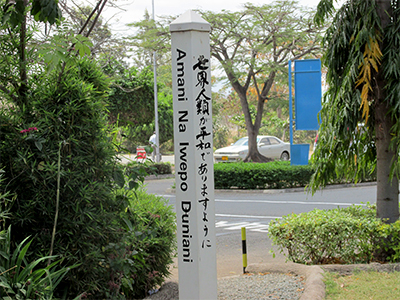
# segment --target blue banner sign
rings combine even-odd
[[[319,127],[317,115],[321,109],[321,61],[318,59],[310,59],[306,60],[298,60],[294,61],[295,104],[295,130],[318,130]]]

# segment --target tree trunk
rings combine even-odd
[[[249,139],[249,150],[244,162],[268,162],[273,161],[273,159],[266,157],[259,153],[257,145],[257,137],[261,124],[262,119],[265,100],[273,84],[276,72],[272,71],[263,86],[261,93],[257,90],[258,97],[256,117],[253,124],[251,121],[250,111],[249,111],[247,98],[244,97],[242,102],[247,103],[245,108],[242,103],[242,108],[245,113],[245,119],[246,115],[245,109],[246,107],[248,113],[248,117],[250,122],[248,123],[246,118],[246,125],[248,133]],[[256,86],[256,82],[254,81]]]
[[[392,163],[397,163],[398,157],[397,153],[392,149],[390,147],[391,137],[390,130],[393,124],[392,119],[388,113],[388,107],[383,103],[379,103],[375,109],[375,128],[376,140],[377,162],[377,217],[388,223],[394,223],[399,217],[399,200],[398,196],[399,192],[399,180],[396,173],[394,174],[392,179],[390,179],[390,172]]]
[[[377,154],[377,206],[377,217],[388,223],[394,223],[399,217],[399,180],[396,173],[390,180],[390,174],[392,163],[397,163],[398,159],[398,154],[395,149],[390,149],[391,135],[391,129],[394,123],[393,117],[391,117],[386,101],[385,103],[386,93],[385,88],[386,84],[382,68],[376,78],[377,85],[375,91],[375,97],[376,101],[375,110],[375,139]],[[381,19],[381,24],[384,31],[391,20],[393,13],[390,0],[377,0],[377,12]],[[380,48],[384,49],[385,45],[381,43]]]
[[[249,141],[248,139],[248,145],[249,149],[246,158],[242,161],[247,162],[259,162],[257,163],[268,162],[273,161],[273,159],[266,157],[259,153],[257,146],[257,138],[258,130],[256,131],[254,127],[255,126],[251,126],[250,130],[249,127],[247,129]]]
[[[248,103],[244,88],[243,92],[236,90],[239,96],[241,104],[245,119],[248,136],[249,140],[248,141],[248,151],[247,155],[243,161],[246,162],[268,162],[273,160],[260,154],[257,147],[257,137],[259,130],[260,125],[257,128],[257,123],[253,125],[251,116]]]
[[[28,91],[27,78],[27,71],[26,48],[26,22],[27,18],[25,13],[20,27],[19,38],[19,49],[18,47],[19,55],[19,63],[20,85],[18,91],[19,101],[18,103],[21,108],[25,107],[24,113],[29,112],[27,95]],[[23,0],[23,4],[26,9],[27,6],[27,0]]]

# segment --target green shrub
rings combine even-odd
[[[149,194],[142,187],[134,191],[132,190],[121,189],[117,191],[117,201],[130,202],[125,213],[120,215],[124,225],[121,229],[124,234],[120,242],[116,243],[111,243],[103,249],[104,256],[101,265],[108,273],[108,284],[109,290],[107,294],[107,298],[117,299],[123,295],[128,299],[137,299],[144,298],[148,292],[164,282],[165,278],[170,274],[169,268],[173,261],[172,259],[176,250],[175,233],[176,229],[175,220],[175,215],[171,206],[169,206],[164,198]]]
[[[107,79],[94,62],[88,59],[81,59],[77,66],[68,67],[62,79],[62,83],[58,85],[58,71],[44,77],[38,76],[38,81],[31,93],[31,111],[25,111],[21,108],[0,112],[0,152],[2,156],[0,167],[4,168],[4,183],[0,184],[0,193],[6,188],[16,198],[10,209],[10,218],[6,220],[6,227],[11,223],[13,230],[13,245],[17,245],[28,236],[35,237],[26,256],[28,260],[33,261],[49,254],[56,209],[56,200],[58,187],[60,202],[53,255],[59,255],[63,259],[62,266],[81,264],[69,272],[59,286],[58,292],[71,297],[85,291],[101,293],[106,287],[102,279],[105,275],[99,265],[102,247],[116,241],[116,215],[126,207],[124,203],[116,202],[112,190],[115,185],[113,178],[115,163],[114,150],[106,130],[107,126],[105,111],[107,86]],[[60,152],[60,173],[57,164]],[[57,175],[60,174],[60,185],[57,185]]]
[[[168,140],[163,143],[161,143],[160,148],[160,153],[162,153],[164,155],[173,155],[174,153],[174,143],[173,139],[169,139],[171,140]]]
[[[137,172],[136,170],[140,169],[144,170],[147,174],[145,175],[155,175],[172,174],[172,168],[170,163],[158,162],[160,163],[148,162],[146,161],[145,163],[135,162],[131,162],[127,164],[125,168],[127,173],[128,174]]]
[[[288,259],[294,262],[308,264],[349,263],[367,263],[381,259],[375,255],[381,249],[385,250],[392,249],[391,254],[386,258],[391,261],[400,261],[400,220],[393,224],[386,224],[376,218],[376,210],[370,207],[353,206],[329,210],[315,210],[305,213],[288,215],[269,223],[269,235],[273,244],[278,246],[279,251],[283,253],[286,249]]]
[[[5,180],[4,175],[5,173],[3,169],[0,169],[0,228],[4,228],[4,224],[5,220],[9,218],[10,216],[9,210],[12,205],[14,197],[7,188],[3,187],[3,183]]]
[[[172,174],[172,170],[171,165],[170,163],[165,163],[162,162],[158,163],[152,163],[148,169],[146,169],[149,174],[156,175]]]

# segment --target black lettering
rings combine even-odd
[[[191,208],[191,202],[189,201],[182,201],[181,207],[183,212],[184,211],[186,213],[190,212]],[[182,218],[183,220],[183,215]]]
[[[178,78],[177,81],[179,87],[184,86],[185,82],[186,81],[182,78]],[[182,67],[182,71],[183,73],[183,69]]]
[[[187,224],[182,224],[182,229],[183,237],[190,237],[188,236],[189,230],[189,225]],[[184,219],[183,216],[185,215],[182,215],[182,223],[184,222],[183,219]],[[187,222],[188,224],[188,221]]]
[[[190,220],[189,213],[191,210],[191,202],[189,201],[183,201],[181,202],[182,216],[182,243],[183,261],[189,263],[194,261],[190,258],[190,247],[192,235],[190,235]]]
[[[179,130],[179,132],[185,132],[186,130],[186,125],[182,124],[179,124],[178,128]]]
[[[189,247],[190,245],[190,240],[186,239],[183,239],[182,242],[183,247]]]
[[[190,249],[188,248],[184,248],[183,251],[183,256],[186,257],[190,257]]]
[[[179,122],[188,122],[188,119],[184,117],[187,117],[188,115],[188,111],[179,111],[178,114],[180,115],[179,118]]]
[[[178,88],[178,99],[182,99],[178,101],[185,101],[184,98],[185,100],[184,96],[185,98],[185,88],[184,87]],[[186,100],[187,102],[187,99]]]
[[[182,182],[180,186],[180,189],[185,192],[187,191],[188,187],[187,183],[186,182]]]
[[[178,55],[178,60],[177,58],[178,61],[186,56],[186,53],[183,51],[179,49],[177,49]]]
[[[180,169],[184,171],[188,170],[187,169],[187,164],[185,163],[181,163],[180,165]]]
[[[183,77],[184,75],[184,63],[182,62],[178,62],[177,65],[177,76],[179,77]],[[179,81],[179,78],[178,79]]]
[[[180,159],[185,162],[187,162],[186,156],[187,156],[186,150],[188,149],[185,147],[184,147],[180,149],[180,153],[181,153]],[[180,146],[189,146],[189,144],[187,143],[180,143]]]

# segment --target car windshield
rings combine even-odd
[[[247,146],[248,144],[248,137],[243,137],[245,138],[242,138],[237,141],[232,145],[236,146]],[[261,137],[257,137],[257,143],[259,142],[260,138]]]
[[[242,138],[237,141],[232,145],[236,146],[244,146],[248,145],[248,139],[249,138],[245,137],[243,138]]]

